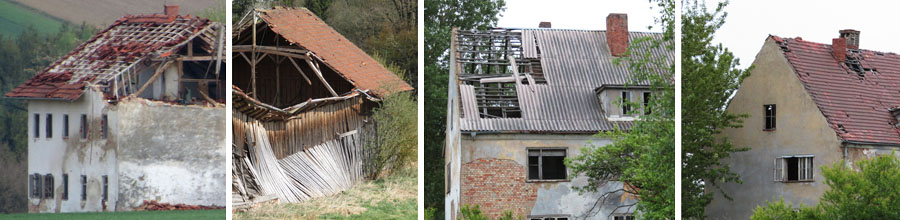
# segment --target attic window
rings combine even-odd
[[[515,83],[481,83],[480,86],[475,86],[475,95],[476,97],[478,110],[481,118],[521,118],[521,110],[519,106],[519,102],[517,93]]]
[[[776,126],[776,106],[775,104],[771,104],[769,105],[764,105],[765,123],[764,131],[770,131],[775,130]]]

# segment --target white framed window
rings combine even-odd
[[[531,181],[558,180],[567,180],[567,170],[564,161],[567,154],[567,148],[527,148],[528,172],[527,179]]]
[[[571,219],[571,216],[569,215],[532,215],[527,218],[529,220],[567,220]]]
[[[774,159],[774,181],[783,182],[794,182],[813,181],[814,167],[813,161],[814,157],[813,155],[793,155],[789,156],[784,156]]]

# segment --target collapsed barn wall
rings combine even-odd
[[[102,176],[107,175],[110,190],[117,186],[116,161],[116,143],[117,137],[113,135],[103,138],[101,128],[103,114],[112,114],[106,104],[101,93],[89,89],[81,97],[72,102],[52,100],[28,100],[28,173],[30,178],[20,181],[29,181],[28,209],[30,213],[42,212],[91,212],[112,210],[117,198],[116,193],[110,193],[105,203],[102,197]],[[81,114],[86,115],[88,130],[84,137],[80,126]],[[41,186],[48,184],[47,175],[52,177],[52,194],[48,194]],[[52,114],[52,133],[47,138],[47,122],[48,114]],[[35,174],[41,175],[43,184],[35,184],[29,179]],[[64,136],[64,115],[68,115],[68,137]],[[35,114],[39,116],[37,134],[37,138],[35,134]],[[83,191],[81,175],[85,176],[87,182]],[[68,176],[67,189],[63,178],[64,174]],[[38,190],[37,196],[32,194],[32,190]],[[66,191],[68,192],[67,198],[63,198]],[[82,201],[82,191],[86,197]],[[109,128],[115,130],[114,125]]]
[[[118,150],[119,195],[118,208],[124,210],[130,210],[140,205],[143,200],[156,200],[160,202],[224,206],[226,201],[225,196],[221,193],[225,188],[225,184],[221,180],[225,178],[225,170],[221,168],[225,161],[226,151],[225,134],[225,113],[223,107],[207,107],[195,105],[184,106],[140,99],[126,99],[116,105],[119,149]]]

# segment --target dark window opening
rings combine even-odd
[[[82,114],[81,117],[81,129],[80,127],[81,134],[81,138],[83,139],[87,139],[88,135],[88,127],[87,116],[86,114]]]
[[[630,215],[617,215],[613,217],[613,220],[633,220],[635,219],[634,216]]]
[[[622,108],[622,115],[629,115],[631,114],[631,110],[630,101],[631,101],[630,94],[628,91],[623,91],[621,95],[622,102],[621,106]]]
[[[63,129],[62,133],[64,138],[68,138],[69,136],[69,118],[68,114],[64,114],[62,124],[63,122]]]
[[[772,104],[768,105],[764,105],[765,117],[764,116],[765,122],[765,130],[775,130],[776,126],[776,108],[775,104]]]
[[[789,156],[785,157],[777,158],[775,162],[775,181],[791,182],[802,181],[812,181],[814,171],[813,160],[813,156]]]
[[[103,175],[102,177],[103,185],[102,200],[104,201],[108,201],[108,177],[107,175]]]
[[[68,186],[68,174],[63,174],[62,177],[63,188],[62,197],[63,200],[68,200],[68,193],[69,195]]]
[[[86,200],[87,196],[86,189],[87,183],[87,179],[85,175],[81,175],[81,185],[82,183],[81,192],[81,200],[84,201]]]
[[[651,93],[649,92],[644,92],[643,95],[643,104],[644,114],[647,115],[651,114],[652,112],[650,107]]]
[[[569,219],[569,215],[552,215],[550,216],[532,216],[527,219],[531,220],[567,220]]]
[[[452,163],[448,163],[445,169],[446,184],[445,187],[446,194],[449,194],[450,192],[452,181],[452,173],[451,171]]]
[[[54,187],[54,179],[52,175],[53,174],[47,174],[45,177],[44,187],[44,191],[43,198],[51,198],[51,200],[54,196],[53,185]]]
[[[51,138],[52,136],[52,114],[47,114],[46,123],[46,138]]]
[[[102,138],[105,139],[108,137],[108,118],[106,114],[103,114],[102,117],[101,126],[101,130]]]
[[[34,114],[34,136],[35,138],[39,138],[40,136],[40,131],[39,127],[40,123],[40,114]]]
[[[40,184],[41,182],[41,175],[36,173],[30,175],[30,182],[29,180],[30,186],[30,193],[32,198],[39,198],[41,197],[41,193],[40,193],[42,188]]]
[[[528,149],[528,180],[562,180],[567,179],[567,171],[564,162],[566,155],[566,151],[563,149]]]

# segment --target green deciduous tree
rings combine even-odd
[[[439,219],[443,217],[444,168],[443,147],[446,117],[448,76],[449,72],[448,59],[452,28],[457,27],[461,29],[488,29],[497,24],[500,13],[505,10],[505,0],[426,0],[424,5],[425,13],[425,72],[424,76],[425,128],[425,165],[425,206],[438,209],[436,215]]]
[[[627,65],[635,81],[650,82],[653,93],[650,103],[651,113],[640,118],[628,132],[618,130],[610,133],[599,133],[598,137],[612,138],[614,142],[609,145],[584,148],[579,156],[567,159],[567,165],[576,173],[588,177],[590,184],[576,189],[585,192],[601,192],[598,204],[590,211],[583,213],[581,217],[592,217],[612,195],[622,192],[637,196],[637,203],[624,205],[616,208],[624,208],[635,205],[642,219],[674,219],[675,211],[675,131],[675,120],[674,57],[653,57],[651,51],[660,49],[674,51],[674,0],[657,0],[652,2],[660,11],[660,15],[656,19],[657,24],[663,27],[663,38],[636,38],[630,45],[626,56],[616,61]],[[599,191],[609,181],[620,181],[625,185],[623,188],[605,192]],[[638,103],[629,103],[636,107]]]
[[[843,161],[835,163],[829,167],[822,167],[825,183],[829,188],[820,199],[819,204],[813,207],[800,206],[798,211],[794,211],[795,208],[781,200],[777,202],[767,202],[766,206],[757,207],[751,219],[756,220],[769,220],[782,219],[786,220],[799,219],[900,219],[900,184],[900,160],[894,155],[880,155],[873,158],[856,162],[858,169],[847,167]]]
[[[731,171],[729,165],[721,162],[733,153],[745,149],[735,147],[725,138],[717,139],[723,128],[740,127],[742,115],[735,115],[724,111],[729,99],[738,88],[742,80],[748,75],[748,71],[737,68],[739,61],[728,49],[719,44],[712,43],[715,31],[723,25],[727,14],[724,9],[728,2],[719,3],[713,11],[709,11],[705,4],[694,1],[682,1],[682,50],[681,54],[682,98],[682,213],[685,218],[694,219],[705,219],[705,206],[711,202],[719,184],[726,182],[739,182],[739,176]]]

